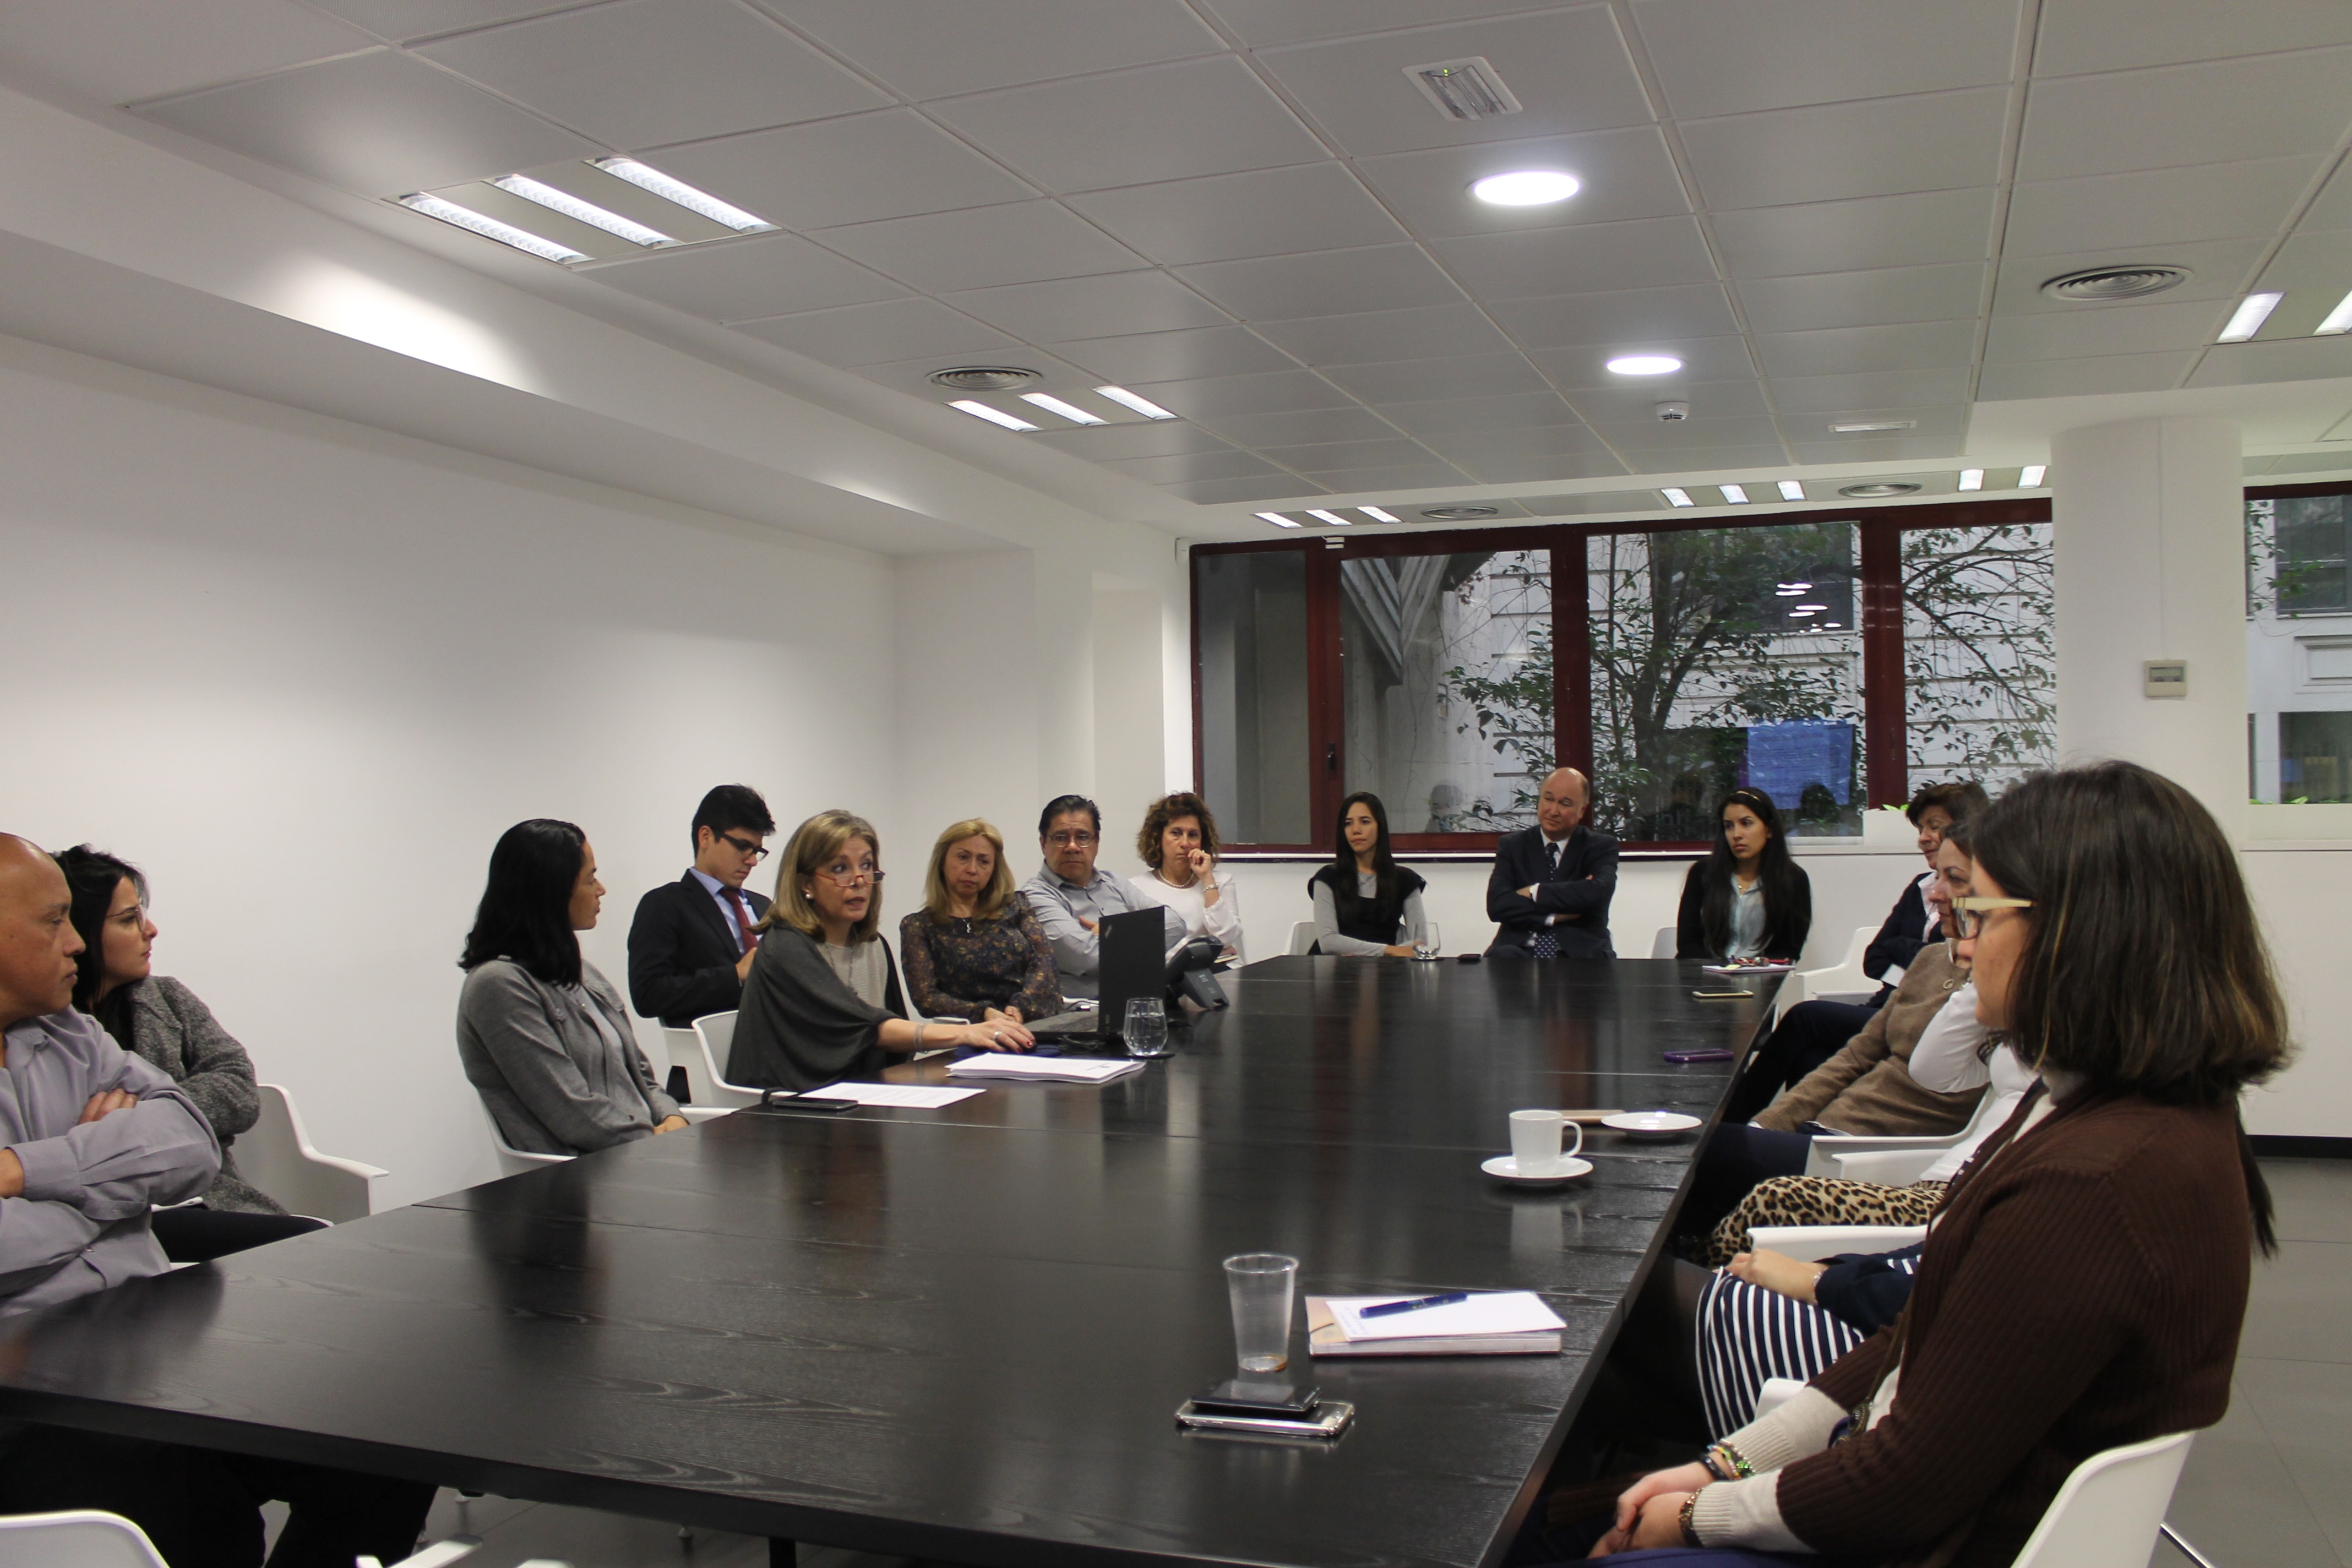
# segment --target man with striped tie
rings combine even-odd
[[[1591,793],[1587,779],[1574,768],[1559,768],[1544,779],[1538,800],[1538,825],[1501,837],[1487,892],[1487,913],[1499,926],[1488,955],[1607,959],[1614,956],[1606,919],[1616,884],[1618,841],[1581,825]]]

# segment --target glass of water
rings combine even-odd
[[[1433,921],[1425,921],[1413,937],[1414,956],[1418,960],[1425,962],[1435,960],[1440,955],[1441,946],[1438,924]]]
[[[1280,1254],[1244,1254],[1227,1258],[1224,1263],[1240,1370],[1247,1373],[1283,1371],[1287,1364],[1297,1259]]]
[[[1126,1005],[1121,1031],[1128,1053],[1131,1058],[1147,1059],[1165,1057],[1170,1054],[1169,1026],[1162,999],[1153,996],[1132,997]]]

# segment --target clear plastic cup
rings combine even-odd
[[[1162,999],[1155,996],[1138,996],[1130,999],[1126,1005],[1121,1026],[1121,1034],[1129,1057],[1147,1059],[1165,1057],[1170,1054],[1169,1026]]]
[[[1413,938],[1414,958],[1425,962],[1436,960],[1442,951],[1438,924],[1433,921],[1426,921]]]
[[[1244,1254],[1224,1260],[1240,1370],[1245,1373],[1279,1372],[1287,1366],[1297,1259],[1276,1254]]]

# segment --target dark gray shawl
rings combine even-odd
[[[890,1018],[907,1016],[895,956],[882,944],[887,971],[886,1009],[872,1007],[843,983],[812,938],[781,924],[765,932],[746,980],[727,1068],[727,1080],[737,1085],[801,1090],[878,1070],[887,1060],[878,1044],[880,1025]]]

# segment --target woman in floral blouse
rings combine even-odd
[[[927,872],[925,906],[900,922],[900,952],[909,1000],[917,1016],[982,1020],[989,1009],[1000,1009],[1016,1021],[1049,1016],[1063,1008],[1050,942],[1024,902],[1015,896],[1001,833],[985,820],[971,819],[951,826],[937,839]]]

